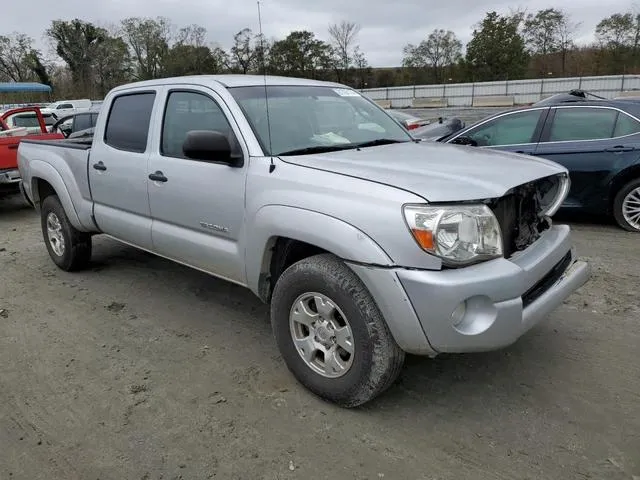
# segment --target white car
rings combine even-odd
[[[92,103],[90,99],[80,99],[78,100],[65,100],[54,102],[41,110],[43,115],[47,113],[52,114],[57,118],[80,112],[89,110],[92,106]]]

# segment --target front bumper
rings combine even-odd
[[[401,268],[389,269],[349,264],[372,294],[399,346],[408,353],[433,356],[446,352],[455,353],[496,350],[513,343],[560,305],[569,296],[590,278],[590,266],[585,262],[577,260],[570,241],[570,228],[564,224],[548,229],[532,246],[508,259],[498,259],[463,268],[437,271],[415,270]],[[466,308],[461,316],[461,304]]]
[[[510,345],[554,310],[569,296],[590,278],[590,266],[585,262],[576,260],[575,251],[571,248],[569,227],[565,225],[551,227],[541,238],[527,249],[509,259],[499,259],[464,268],[439,271],[398,270],[397,274],[414,308],[430,344],[437,352],[465,352],[494,350]]]

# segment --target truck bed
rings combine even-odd
[[[33,139],[29,139],[21,140],[20,144],[21,143],[30,143],[39,145],[43,145],[68,148],[80,150],[90,150],[92,143],[92,138],[87,139],[85,138],[75,138],[73,139],[43,140]]]

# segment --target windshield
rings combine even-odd
[[[230,92],[239,104],[257,137],[266,155],[277,155],[310,153],[324,149],[328,151],[397,142],[408,142],[412,140],[408,133],[380,108],[353,90],[323,86],[271,86],[267,88],[269,103],[269,124],[266,117],[265,86],[228,88]],[[271,132],[271,142],[269,138],[269,125]]]

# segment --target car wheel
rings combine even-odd
[[[613,211],[615,219],[619,226],[626,230],[633,232],[640,232],[640,179],[636,179],[623,186],[617,194],[614,200]]]
[[[318,396],[347,408],[359,406],[371,400],[383,392],[395,381],[403,366],[405,354],[396,343],[372,297],[355,273],[333,255],[321,254],[299,261],[287,269],[278,280],[275,286],[271,302],[271,322],[279,349],[288,368],[300,383]]]
[[[58,197],[54,195],[49,195],[43,201],[41,207],[41,225],[45,243],[50,256],[56,265],[63,270],[68,271],[80,270],[90,263],[92,248],[91,235],[77,230],[71,225]]]

